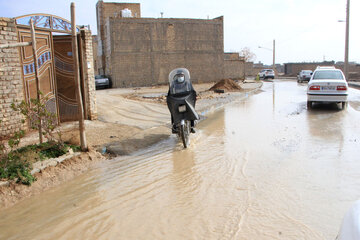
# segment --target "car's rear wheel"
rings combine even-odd
[[[348,102],[343,102],[341,103],[343,111],[345,109],[346,109],[348,104],[346,103]]]
[[[307,101],[307,109],[312,109],[312,103],[313,105],[312,101]]]

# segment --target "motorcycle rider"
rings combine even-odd
[[[182,97],[190,94],[190,98],[193,106],[195,109],[196,97],[197,94],[193,87],[191,83],[191,81],[186,81],[186,76],[190,79],[190,75],[188,70],[184,68],[179,68],[173,78],[169,88],[168,95],[168,96],[177,97]],[[177,126],[174,122],[174,118],[172,114],[171,115],[172,131],[172,133],[177,133],[178,131]],[[195,120],[191,120],[191,132],[195,134],[195,130],[194,128],[195,124]],[[167,98],[167,104],[171,114],[171,111],[171,109],[170,111],[171,106],[169,102],[169,98]]]

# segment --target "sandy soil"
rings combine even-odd
[[[107,153],[107,157],[119,155],[127,155],[144,148],[152,145],[170,136],[171,135],[170,124],[170,115],[166,103],[167,86],[153,87],[99,90],[96,92],[98,116],[98,120],[92,121],[85,121],[86,135],[87,142],[90,149],[94,149],[88,153],[84,153],[79,157],[67,161],[55,167],[51,167],[46,169],[37,175],[37,181],[30,186],[20,185],[12,183],[9,187],[0,187],[0,209],[11,206],[22,199],[37,194],[83,173],[93,166],[99,160],[106,159],[98,152]],[[205,84],[194,84],[194,87],[198,93],[198,99],[196,109],[200,112],[225,99],[231,97],[231,93],[221,94],[208,91],[215,83],[207,83]],[[63,140],[75,144],[79,144],[78,122],[63,123],[60,128]],[[37,142],[37,132],[27,133],[27,137],[23,139],[20,146],[31,144]],[[241,91],[248,91],[260,87],[261,83],[251,81],[247,83],[240,83]]]

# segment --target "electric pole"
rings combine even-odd
[[[350,5],[350,0],[347,0],[346,15],[346,28],[345,45],[345,53],[344,68],[344,72],[346,80],[349,80],[348,77],[349,66],[348,66],[349,42],[349,23]]]

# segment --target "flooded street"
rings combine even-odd
[[[345,212],[355,200],[360,199],[360,163],[358,153],[360,146],[360,90],[350,89],[350,101],[348,109],[342,111],[335,105],[315,105],[312,111],[306,110],[306,84],[299,84],[294,81],[265,82],[259,92],[241,101],[234,102],[213,114],[198,125],[196,134],[192,136],[190,149],[184,150],[174,135],[151,148],[131,156],[121,157],[104,162],[97,168],[61,186],[26,200],[0,213],[0,239],[285,239],[335,239]]]

